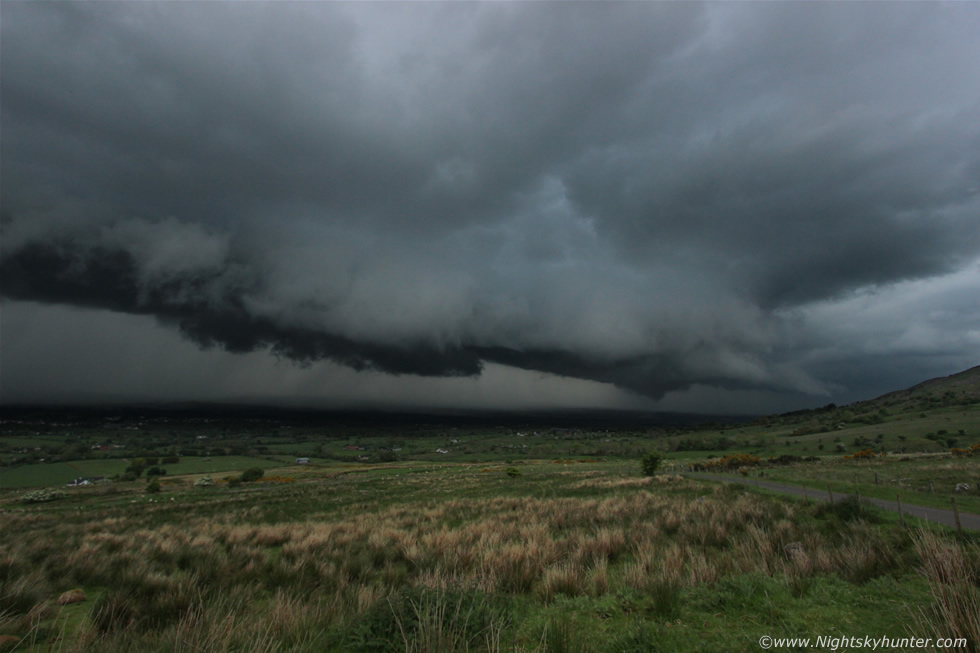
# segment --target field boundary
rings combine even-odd
[[[781,493],[823,501],[830,501],[830,494],[823,490],[777,482],[698,472],[684,472],[683,475],[690,478],[712,481],[736,483],[755,486]],[[903,514],[956,528],[954,511],[933,507],[909,504],[902,501],[901,510]],[[980,515],[959,510],[961,528],[980,531]],[[878,498],[861,496],[862,501],[893,512],[899,512],[898,502]],[[834,492],[834,501],[850,498],[851,494]]]

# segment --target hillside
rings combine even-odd
[[[820,408],[799,410],[772,416],[759,418],[756,423],[772,424],[798,424],[810,421],[829,422],[843,417],[843,421],[876,422],[882,417],[916,413],[933,409],[970,405],[980,403],[980,365],[949,376],[931,379],[906,389],[894,391],[873,399],[856,402],[845,406],[830,404]]]
[[[980,401],[980,365],[949,376],[936,378],[928,380],[906,389],[888,393],[869,402],[860,402],[880,405],[897,405],[908,402],[923,404],[941,404],[946,402],[969,403]]]

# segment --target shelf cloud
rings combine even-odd
[[[491,366],[595,382],[668,405],[686,390],[713,396],[784,396],[767,408],[853,398],[972,366],[980,341],[980,6],[967,4],[467,3],[51,3],[9,3],[3,7],[0,291],[5,311],[23,326],[36,305],[68,307],[152,319],[203,350],[186,362],[189,377],[215,352],[270,355],[310,367],[339,365],[370,375],[472,379]],[[21,380],[51,369],[65,363],[5,336],[3,386],[8,399],[42,399]],[[168,397],[176,388],[149,380],[144,390]],[[155,330],[127,327],[133,340],[157,338]],[[449,383],[431,401],[453,403]],[[121,373],[107,350],[104,375]],[[73,338],[69,311],[60,338]]]

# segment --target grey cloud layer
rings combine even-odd
[[[267,349],[305,363],[327,358],[358,369],[439,376],[479,374],[484,361],[606,382],[653,396],[693,384],[826,391],[836,374],[805,353],[821,334],[793,335],[793,314],[854,291],[962,271],[980,252],[980,6],[952,5],[624,3],[620,4],[70,3],[5,3],[2,22],[3,196],[2,292],[7,298],[80,305],[155,316],[198,343],[240,352]]]

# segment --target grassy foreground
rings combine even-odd
[[[105,651],[757,651],[759,637],[873,636],[964,637],[967,643],[954,650],[980,651],[980,552],[977,543],[937,532],[903,529],[853,505],[816,506],[755,494],[740,487],[702,483],[671,475],[641,479],[633,466],[619,463],[530,464],[509,468],[503,465],[403,464],[276,479],[237,487],[193,487],[189,479],[171,478],[161,494],[146,496],[140,483],[84,488],[57,502],[23,506],[12,493],[0,498],[0,642],[0,650]],[[55,599],[72,588],[84,591],[87,601],[60,606]]]

